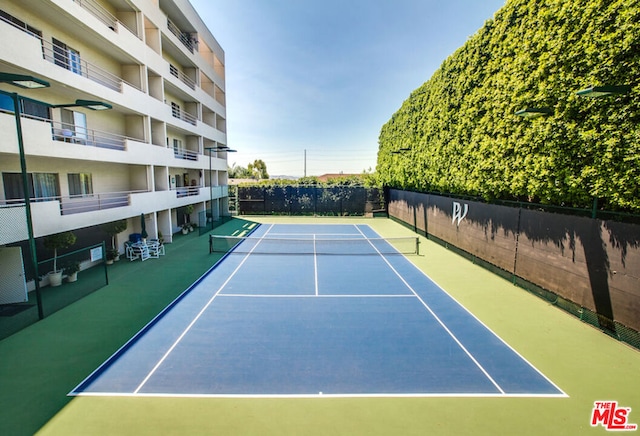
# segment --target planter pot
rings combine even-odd
[[[63,272],[62,270],[54,272],[50,272],[48,273],[49,281],[50,286],[54,287],[59,286],[62,284],[62,276]]]
[[[187,229],[182,229],[182,234],[184,235],[188,234],[189,230]]]
[[[108,259],[106,262],[107,265],[112,265],[114,261],[113,259]]]
[[[116,262],[120,260],[120,255],[116,255],[118,256],[115,256],[113,260]]]
[[[69,282],[73,282],[77,281],[77,272],[72,273],[67,276],[67,281]]]

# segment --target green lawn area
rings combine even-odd
[[[409,257],[413,262],[524,357],[568,394],[570,398],[259,398],[193,398],[69,397],[65,395],[210,267],[216,258],[209,254],[207,237],[194,234],[179,236],[167,248],[167,256],[142,262],[121,261],[109,268],[109,285],[70,306],[0,342],[0,430],[4,435],[125,435],[192,434],[362,435],[463,434],[574,435],[607,433],[603,427],[591,428],[590,419],[594,401],[615,400],[621,406],[633,408],[628,418],[631,423],[640,423],[640,352],[613,339],[523,290],[436,244],[422,238],[421,255]],[[342,218],[282,218],[235,219],[217,229],[216,233],[245,233],[255,222],[348,222],[368,224],[385,237],[413,235],[411,231],[388,219]]]

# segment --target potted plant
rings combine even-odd
[[[127,226],[127,221],[124,219],[108,223],[102,225],[102,228],[111,238],[112,245],[111,250],[107,250],[107,260],[109,260],[109,251],[115,251],[116,255],[112,257],[111,261],[115,261],[119,260],[119,253],[116,247],[116,243],[115,239],[116,235],[126,230]]]
[[[76,243],[76,237],[74,233],[70,231],[68,231],[44,237],[44,246],[48,249],[52,249],[54,253],[53,264],[53,271],[49,273],[49,282],[51,286],[59,286],[62,282],[62,275],[63,271],[57,269],[57,250],[67,248]]]
[[[190,229],[191,228],[189,223],[185,222],[182,226],[182,234],[185,235],[189,233]]]
[[[114,248],[110,249],[107,249],[106,254],[106,263],[109,265],[113,264],[114,261],[119,260],[119,258],[120,254],[118,250]]]
[[[65,275],[66,273],[67,277],[67,281],[69,282],[73,282],[77,281],[77,274],[80,270],[80,266],[79,262],[75,261],[71,261],[66,263],[63,269]]]

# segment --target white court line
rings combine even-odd
[[[317,235],[313,234],[313,243],[314,265],[314,272],[315,292],[315,296],[319,296],[318,275],[317,252],[316,247],[316,236]]]
[[[238,298],[293,298],[409,298],[414,299],[416,295],[410,294],[324,294],[320,295],[302,294],[229,294],[219,293],[217,297]]]
[[[514,393],[510,394],[482,393],[401,393],[385,393],[381,392],[363,393],[349,393],[329,394],[325,393],[291,394],[192,394],[170,393],[140,393],[136,394],[128,393],[100,392],[82,392],[75,396],[94,397],[136,397],[159,398],[219,398],[242,399],[295,399],[314,398],[318,399],[343,398],[563,398],[567,395],[555,394],[524,394]]]
[[[147,375],[134,391],[133,394],[138,394],[141,389],[168,357],[175,348],[191,329],[210,305],[211,305],[221,291],[235,275],[238,272],[255,248],[259,245],[260,241],[258,241],[246,255],[235,269],[204,306],[181,334]],[[266,234],[270,230],[267,230]]]
[[[406,281],[379,250],[370,242],[371,245],[391,269],[400,279],[422,304],[463,351],[485,375],[491,382],[503,395],[507,393],[503,390],[499,385],[466,348],[450,329],[446,325],[435,313],[429,306]],[[364,238],[367,236],[356,226]]]
[[[316,235],[325,236],[332,236],[341,237],[345,236],[356,237],[361,238],[361,234],[355,233],[351,234],[341,233],[320,233]],[[308,237],[312,235],[308,233],[288,233],[270,232],[271,235],[290,236],[297,236],[295,237],[301,236]]]

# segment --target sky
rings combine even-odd
[[[257,159],[265,161],[270,176],[318,176],[328,173],[358,173],[375,170],[380,130],[413,91],[430,78],[440,65],[484,25],[505,4],[505,0],[191,0],[192,4],[225,52],[227,138],[228,146],[238,152],[228,154],[228,165],[245,167]]]

